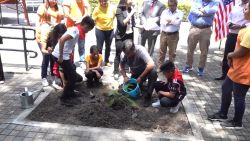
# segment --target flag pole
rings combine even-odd
[[[219,51],[221,48],[221,39],[219,45]]]

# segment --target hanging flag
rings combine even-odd
[[[232,8],[235,4],[235,0],[220,0],[218,11],[216,13],[214,18],[215,26],[215,40],[217,41],[222,39],[226,37],[229,31],[227,24],[228,20],[228,16],[232,9]]]

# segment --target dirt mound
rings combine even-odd
[[[28,119],[37,121],[52,122],[67,124],[81,125],[85,126],[100,127],[112,128],[121,129],[128,129],[149,131],[160,132],[169,132],[175,134],[188,135],[192,134],[191,129],[184,111],[183,107],[181,107],[178,113],[174,114],[169,113],[169,108],[156,108],[150,107],[146,108],[142,107],[142,99],[140,98],[136,100],[127,99],[126,96],[114,94],[114,90],[110,90],[105,86],[101,86],[97,88],[87,88],[84,83],[77,88],[79,91],[81,96],[72,100],[78,101],[78,103],[72,107],[68,107],[63,105],[60,101],[61,92],[56,92],[49,94],[47,98],[28,116]]]

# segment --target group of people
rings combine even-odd
[[[207,59],[214,16],[218,8],[218,2],[215,0],[197,0],[193,2],[188,18],[191,24],[191,26],[188,37],[187,58],[186,66],[180,71],[175,67],[176,50],[179,38],[179,31],[181,22],[184,14],[177,7],[178,3],[177,0],[168,0],[168,9],[166,9],[164,4],[157,0],[145,0],[143,3],[139,24],[135,22],[135,15],[136,9],[133,5],[133,0],[120,0],[117,8],[115,8],[106,0],[99,0],[99,5],[93,10],[92,17],[90,17],[90,7],[87,1],[83,0],[63,0],[63,9],[58,5],[56,0],[47,0],[38,10],[39,20],[37,27],[37,36],[38,44],[43,54],[42,71],[41,73],[44,86],[48,85],[47,76],[47,69],[50,61],[51,73],[56,78],[60,78],[63,82],[63,94],[61,98],[62,102],[68,102],[70,99],[78,96],[74,90],[75,83],[82,80],[82,76],[76,73],[76,68],[74,65],[74,47],[78,43],[79,59],[80,62],[86,62],[85,76],[90,87],[94,82],[98,82],[103,74],[102,65],[111,66],[109,58],[110,55],[112,39],[115,38],[115,43],[116,51],[114,63],[114,79],[118,79],[121,74],[125,83],[129,78],[126,72],[126,65],[130,68],[131,76],[141,85],[148,80],[146,93],[144,95],[144,106],[151,106],[151,99],[154,89],[159,96],[157,101],[152,103],[153,108],[161,106],[172,107],[170,112],[177,113],[180,102],[186,95],[186,91],[181,73],[189,73],[193,68],[193,55],[198,42],[201,53],[197,73],[198,76],[203,76]],[[222,98],[221,109],[217,114],[208,117],[212,120],[219,119],[226,119],[228,110],[234,92],[235,110],[235,116],[233,120],[229,122],[229,126],[238,127],[242,127],[242,119],[245,107],[245,97],[250,85],[249,64],[250,66],[250,46],[248,42],[250,34],[248,25],[250,16],[248,0],[241,0],[240,5],[235,6],[229,17],[229,22],[228,26],[230,30],[226,44],[223,62],[223,75],[215,80],[225,79],[222,88]],[[96,44],[90,47],[90,55],[85,57],[85,39],[86,33],[93,29],[95,26]],[[158,62],[158,70],[152,58],[156,41],[158,35],[160,35],[160,46]],[[138,27],[140,31],[139,45],[134,45],[134,27]],[[157,72],[163,72],[167,82],[157,81]],[[115,33],[113,23],[116,17],[117,23],[117,27]],[[169,49],[169,59],[165,61],[167,49]],[[102,52],[104,42],[105,44],[105,52],[103,59]],[[60,22],[66,17],[66,26]],[[144,47],[146,42],[148,43],[148,50]],[[232,44],[236,44],[236,50]]]

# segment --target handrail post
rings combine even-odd
[[[24,51],[25,65],[26,71],[28,71],[28,65],[27,52],[26,42],[25,29],[23,26],[22,29],[23,39]]]

